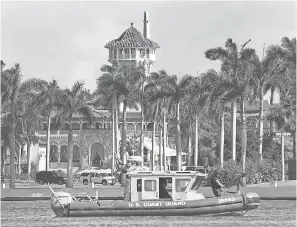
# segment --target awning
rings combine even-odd
[[[150,151],[152,150],[152,138],[144,137],[144,147]],[[176,150],[171,148],[167,146],[165,151],[166,152],[166,156],[176,156]],[[155,154],[159,154],[159,147],[160,145],[158,141],[155,141],[154,152]],[[182,155],[186,155],[186,153],[182,152]],[[161,153],[163,154],[163,148]]]

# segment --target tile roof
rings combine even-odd
[[[133,24],[131,24],[131,27],[124,31],[121,36],[117,39],[113,40],[109,42],[105,45],[105,48],[109,49],[112,48],[120,48],[129,47],[140,48],[138,47],[145,48],[160,48],[160,46],[155,42],[149,39],[144,37],[142,33],[135,28],[134,29]]]

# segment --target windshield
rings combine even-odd
[[[176,192],[184,192],[186,189],[188,184],[191,180],[192,179],[176,179]]]
[[[196,179],[191,189],[192,190],[197,191],[203,180],[204,179],[200,177],[196,177]]]

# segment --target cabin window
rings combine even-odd
[[[184,192],[186,189],[188,184],[191,180],[192,179],[176,179],[176,192]]]
[[[137,179],[137,192],[141,192],[142,190],[142,180],[141,179]]]
[[[196,179],[191,189],[192,190],[197,191],[203,180],[204,179],[200,177],[196,177]]]
[[[144,183],[144,190],[147,191],[156,191],[156,180],[145,180]]]

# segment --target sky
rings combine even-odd
[[[262,57],[264,42],[266,49],[269,45],[280,44],[282,37],[286,36],[290,38],[296,37],[296,27],[297,15],[295,2],[275,1],[191,1],[187,2],[167,1],[94,1],[85,2],[73,1],[1,1],[1,58],[8,68],[19,62],[22,69],[23,80],[35,77],[44,79],[48,81],[56,79],[61,88],[71,87],[78,80],[84,80],[86,88],[92,91],[96,90],[96,80],[101,74],[100,68],[103,64],[107,64],[108,52],[104,45],[110,41],[117,38],[134,22],[134,27],[143,33],[143,20],[144,10],[149,12],[151,39],[159,44],[161,48],[156,51],[157,60],[153,67],[153,71],[164,69],[170,74],[190,74],[194,76],[210,69],[220,70],[220,62],[206,59],[204,53],[208,48],[224,47],[226,40],[230,38],[240,45],[251,39],[247,47],[256,49],[257,53]]]

